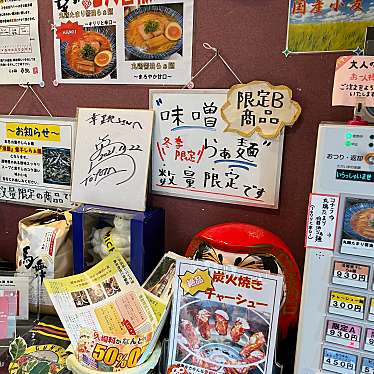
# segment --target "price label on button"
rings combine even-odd
[[[374,298],[372,298],[370,303],[370,307],[368,316],[368,320],[372,322],[374,321]]]
[[[356,374],[357,361],[358,359],[356,355],[348,354],[347,353],[329,349],[325,348],[323,352],[323,358],[322,369],[330,371],[335,373],[346,374]]]
[[[370,266],[338,261],[334,261],[334,265],[332,283],[346,286],[355,287],[363,289],[368,289],[369,267]]]
[[[361,370],[360,373],[367,374],[374,374],[374,359],[372,359],[364,357],[365,358],[362,358]]]
[[[365,297],[333,291],[330,293],[329,312],[333,314],[361,319],[365,318],[364,317]]]
[[[366,330],[365,339],[364,350],[366,351],[373,352],[374,354],[374,329],[369,328],[367,329]]]
[[[344,323],[338,321],[328,320],[327,323],[327,328],[325,338],[326,341],[332,343],[341,345],[348,348],[356,348],[356,349],[360,347],[361,332],[361,328],[360,326]]]

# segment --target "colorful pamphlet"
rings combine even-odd
[[[264,374],[272,374],[273,367],[279,310],[282,293],[283,277],[279,275],[274,275],[235,267],[219,265],[208,262],[200,262],[178,258],[176,262],[176,279],[171,320],[169,356],[168,364],[170,372],[178,368],[178,373],[195,374],[203,372],[209,374],[217,373],[228,374],[241,373],[246,374],[255,369]]]

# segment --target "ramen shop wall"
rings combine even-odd
[[[205,41],[217,47],[243,81],[259,79],[269,81],[274,84],[285,84],[293,89],[295,99],[303,108],[302,116],[293,129],[288,129],[286,135],[280,201],[280,209],[273,210],[157,196],[150,197],[152,205],[165,208],[167,223],[166,239],[167,249],[182,252],[194,234],[209,225],[232,221],[246,222],[262,226],[279,235],[291,248],[300,266],[302,266],[304,255],[304,233],[308,194],[311,189],[317,129],[321,120],[345,120],[352,114],[350,109],[333,109],[330,104],[336,54],[321,54],[284,57],[281,52],[285,49],[286,41],[288,0],[195,0],[195,23],[193,65],[195,73],[211,56],[211,52],[204,49],[201,44]],[[36,88],[54,116],[75,116],[77,107],[148,108],[148,86],[67,85],[53,86],[54,69],[51,1],[39,0],[41,46],[43,61],[45,88]],[[15,259],[16,239],[19,219],[33,212],[33,208],[1,203],[0,208],[0,242],[1,256],[8,259]],[[217,62],[196,80],[196,88],[226,88],[237,82],[222,63]],[[2,86],[1,90],[0,111],[3,115],[8,113],[23,90],[16,86]],[[15,114],[32,115],[44,114],[40,104],[28,94],[17,110]]]

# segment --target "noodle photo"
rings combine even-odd
[[[69,43],[63,43],[61,46],[61,55],[62,69],[64,73],[72,78],[103,78],[112,73],[116,66],[116,61],[115,28],[112,32],[109,27],[96,27],[98,28],[86,29],[80,38]]]
[[[347,200],[344,218],[343,235],[343,239],[352,239],[359,240],[365,242],[374,242],[374,201],[367,199],[355,199],[347,198]]]
[[[129,12],[125,18],[125,46],[126,52],[130,55],[128,59],[133,59],[132,57],[144,59],[166,59],[178,52],[180,53],[183,46],[183,19],[180,13],[170,7],[174,4],[167,6],[144,6]]]

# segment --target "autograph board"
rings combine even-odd
[[[153,111],[147,110],[101,109],[78,108],[78,125],[75,156],[73,172],[72,201],[141,211],[145,209],[145,200],[152,133]]]

